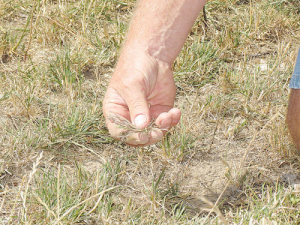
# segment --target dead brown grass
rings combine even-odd
[[[170,132],[161,143],[151,147],[134,149],[114,140],[109,137],[101,111],[101,105],[107,82],[115,64],[134,5],[134,1],[77,1],[40,1],[0,0],[0,219],[1,224],[74,224],[115,224],[119,223],[138,224],[192,224],[225,222],[238,224],[261,223],[297,223],[299,202],[299,163],[285,125],[285,115],[288,93],[288,83],[300,44],[299,21],[299,2],[294,0],[280,1],[261,0],[257,1],[226,0],[210,1],[206,4],[207,26],[203,23],[203,14],[200,14],[182,51],[174,64],[175,79],[178,90],[176,105],[184,111],[181,124]]]

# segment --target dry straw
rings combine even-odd
[[[143,129],[139,128],[126,119],[115,113],[109,113],[108,118],[111,122],[115,124],[119,127],[123,129],[122,130],[119,137],[121,141],[125,142],[135,133],[143,133],[148,135],[149,136],[151,132],[151,131],[160,130],[156,124],[154,123],[154,119],[153,117],[150,123],[147,127]]]

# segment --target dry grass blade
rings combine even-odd
[[[121,116],[115,113],[109,113],[108,118],[111,122],[115,124],[119,127],[123,129],[119,138],[123,141],[126,141],[129,137],[131,135],[135,133],[144,133],[150,135],[150,132],[156,129],[160,129],[155,125],[154,120],[153,118],[150,123],[146,128],[142,129],[141,129],[137,127],[129,121]]]
[[[210,213],[215,212],[222,222],[226,225],[228,224],[227,220],[224,217],[218,207],[217,204],[215,204],[208,200],[206,197],[203,196],[202,195],[201,200],[207,204],[212,208],[208,209],[203,209],[210,212],[209,213],[206,218],[207,218],[212,214]],[[202,223],[204,224],[206,220]]]
[[[41,200],[39,196],[35,196],[35,197],[39,203],[45,207],[48,213],[49,213],[56,219],[57,219],[57,215],[50,209],[49,208],[47,204],[43,201]]]
[[[111,191],[116,189],[120,187],[121,186],[114,186],[116,187],[112,187],[102,191],[101,192],[94,195],[75,205],[70,208],[61,216],[55,221],[55,224],[59,224],[62,219],[68,215],[68,214],[79,206],[99,196],[101,197],[104,194]]]
[[[37,168],[41,161],[43,157],[43,152],[41,152],[37,157],[36,161],[33,165],[32,170],[30,173],[29,178],[26,184],[24,193],[22,197],[23,199],[23,203],[24,215],[26,221],[27,219],[27,208],[26,204],[27,196],[29,188],[30,183],[31,183],[34,178],[35,173],[37,172]]]

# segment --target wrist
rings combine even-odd
[[[126,60],[131,60],[135,58],[139,61],[145,57],[155,61],[161,66],[171,68],[174,61],[174,59],[170,56],[164,52],[164,46],[157,43],[155,44],[150,41],[146,43],[140,43],[127,41],[123,47],[121,54],[119,58],[119,62]]]

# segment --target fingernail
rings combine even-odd
[[[176,124],[181,120],[174,120],[172,121],[175,125]]]
[[[149,140],[149,138],[147,134],[141,133],[139,135],[139,141],[138,139],[139,144],[144,144],[148,142]]]
[[[162,130],[161,130],[157,128],[153,128],[151,132],[151,136],[152,138],[157,140],[158,141],[162,139],[163,135],[163,134]]]
[[[142,114],[137,116],[136,117],[134,121],[134,122],[137,127],[141,127],[146,123],[147,119],[145,115]]]
[[[162,126],[159,128],[164,131],[167,131],[171,128],[168,126],[164,126],[166,127]]]

